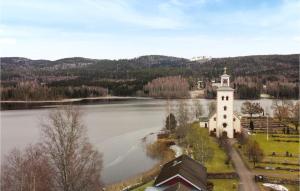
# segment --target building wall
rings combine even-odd
[[[216,113],[212,115],[209,119],[209,132],[215,131],[213,130],[217,127],[217,123],[216,118],[217,117]]]
[[[200,127],[204,128],[207,127],[208,129],[209,123],[208,125],[208,121],[200,121],[199,123]],[[205,125],[206,123],[206,127]]]
[[[218,137],[222,136],[223,131],[224,132],[227,132],[227,136],[228,138],[232,138],[234,137],[233,132],[233,99],[234,99],[233,95],[234,91],[220,90],[218,90],[217,93],[217,129],[216,136]],[[223,124],[227,124],[225,128]],[[224,107],[226,107],[226,110],[224,110]],[[226,99],[228,96],[228,100]]]
[[[241,119],[239,118],[240,117],[234,114],[234,118],[235,120],[233,122],[233,127],[236,133],[241,133]]]

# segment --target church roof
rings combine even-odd
[[[219,88],[218,86],[217,92],[218,90],[225,91],[234,91],[234,89],[228,86],[220,86]]]
[[[199,120],[201,122],[206,122],[210,119],[207,117],[200,117]]]
[[[229,77],[231,76],[227,74],[223,74],[223,75],[220,76],[222,77]]]

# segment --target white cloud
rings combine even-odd
[[[16,39],[14,38],[0,38],[0,45],[4,45],[2,46],[8,45],[12,45],[16,44]]]

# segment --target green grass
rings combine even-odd
[[[256,135],[251,135],[252,138],[258,142],[260,146],[263,150],[266,155],[272,154],[272,152],[279,153],[277,154],[282,154],[286,152],[287,151],[290,153],[294,154],[292,155],[299,154],[299,143],[289,142],[277,142],[272,140],[277,138],[272,138],[270,135],[268,142],[267,139],[266,134],[254,134]],[[293,140],[295,138],[283,138],[288,140],[289,139]]]
[[[206,162],[205,167],[207,168],[207,172],[211,172],[215,173],[222,172],[234,172],[234,170],[231,164],[226,166],[225,161],[227,157],[225,151],[221,148],[220,148],[216,138],[214,137],[209,136],[208,129],[202,128],[199,127],[199,123],[194,123],[192,127],[193,128],[195,128],[202,133],[209,137],[209,141],[207,144],[211,147],[214,152],[213,158],[210,161]]]
[[[151,187],[153,185],[154,181],[151,181],[147,183],[131,191],[144,191],[147,187]]]
[[[238,189],[238,180],[234,179],[210,179],[209,181],[213,182],[214,186],[213,191],[237,191]]]
[[[264,161],[271,161],[276,163],[280,163],[284,162],[293,164],[297,164],[299,161],[299,157],[286,157],[284,156],[286,152],[287,151],[293,154],[293,156],[299,156],[299,143],[285,142],[277,142],[272,140],[274,139],[278,139],[278,137],[271,138],[273,137],[269,136],[268,142],[267,139],[266,134],[257,134],[249,136],[253,139],[257,141],[264,152],[265,156],[263,160]],[[286,170],[275,170],[257,169],[253,169],[256,173],[261,173],[282,174],[282,178],[283,177],[294,179],[295,177],[299,177],[299,173],[297,172],[293,172]],[[288,168],[295,169],[299,168],[299,166],[290,165],[286,164],[273,164],[259,163],[256,165],[260,166],[267,167],[284,167]],[[243,159],[247,165],[248,167],[253,168],[253,163],[248,161],[248,157],[244,155],[243,151],[240,150],[243,155]],[[283,139],[290,140],[295,140],[295,138],[286,138],[286,137]],[[271,156],[269,155],[273,153],[271,152],[275,152],[277,156]],[[282,136],[289,136],[287,135],[279,135]]]

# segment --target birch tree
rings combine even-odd
[[[54,171],[55,175],[55,190],[62,191],[92,191],[99,190],[101,185],[100,182],[100,175],[102,167],[102,157],[92,146],[88,141],[86,135],[86,129],[82,122],[81,114],[76,108],[69,106],[71,107],[66,107],[52,111],[49,115],[48,120],[42,123],[42,135],[44,142],[44,147]]]

